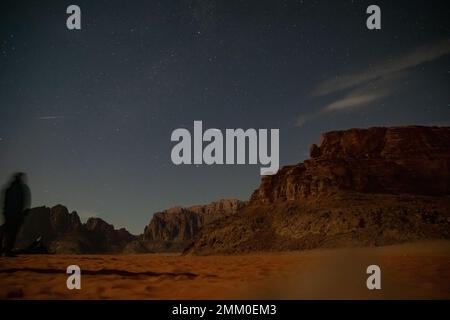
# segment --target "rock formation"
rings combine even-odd
[[[65,206],[59,205],[49,208],[44,206],[31,209],[26,218],[17,240],[16,246],[18,250],[23,250],[40,237],[50,253],[141,253],[164,252],[181,252],[198,234],[202,227],[212,222],[236,213],[245,203],[238,200],[220,200],[206,205],[199,205],[186,208],[176,207],[154,214],[149,225],[145,227],[144,234],[139,236],[132,235],[124,228],[118,229],[99,218],[90,218],[83,224],[75,211],[70,213]]]
[[[277,175],[264,177],[260,187],[252,196],[251,201],[256,202],[271,202],[279,200],[296,200],[333,193],[339,190],[369,193],[385,193],[396,194],[403,193],[438,196],[450,194],[450,128],[426,127],[398,127],[390,128],[352,129],[345,131],[336,131],[325,133],[322,137],[320,147],[313,145],[311,149],[311,158],[297,165],[284,167]]]
[[[264,177],[259,188],[252,195],[248,205],[231,217],[214,222],[203,229],[199,238],[186,252],[202,254],[244,252],[258,250],[284,250],[355,245],[381,245],[423,239],[450,238],[450,127],[405,127],[358,129],[328,132],[323,135],[319,146],[312,145],[310,151],[311,158],[299,164],[282,168],[276,175]]]
[[[116,229],[110,224],[99,218],[94,218],[90,217],[86,222],[84,226],[90,235],[89,238],[94,247],[98,250],[104,252],[119,252],[130,242],[137,238],[131,234],[124,228]]]
[[[197,205],[186,208],[178,207],[171,208],[154,214],[148,226],[144,228],[143,241],[150,245],[150,250],[161,251],[180,251],[196,237],[204,226],[228,216],[236,214],[245,204],[245,202],[232,199],[224,199],[205,205]]]
[[[319,145],[311,145],[310,158],[299,164],[283,167],[276,175],[264,177],[259,188],[254,192],[248,203],[237,200],[222,200],[208,204],[185,208],[177,207],[155,213],[141,236],[134,236],[124,229],[115,230],[113,226],[98,218],[91,218],[83,224],[76,212],[69,213],[64,206],[32,208],[20,232],[17,243],[18,248],[25,248],[40,236],[51,252],[62,253],[136,253],[178,251],[197,254],[229,254],[262,250],[293,250],[323,247],[384,245],[426,239],[450,239],[450,127],[406,127],[354,129],[324,133]]]
[[[59,205],[49,208],[44,206],[34,208],[30,210],[25,220],[17,239],[16,246],[19,250],[25,248],[38,238],[42,236],[42,240],[48,248],[50,252],[57,253],[114,253],[121,252],[128,243],[137,238],[124,229],[117,230],[111,225],[99,218],[91,218],[84,224],[82,224],[78,215],[75,211],[70,213],[65,206]]]

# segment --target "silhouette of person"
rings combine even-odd
[[[12,251],[14,247],[17,235],[23,222],[29,208],[31,199],[30,190],[25,181],[26,177],[24,173],[19,172],[14,174],[10,183],[3,192],[3,209],[4,223],[2,226],[2,231],[0,237],[1,252],[8,256],[13,256]]]

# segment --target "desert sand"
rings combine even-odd
[[[450,299],[450,241],[432,241],[381,247],[333,249],[325,249],[296,252],[273,253],[268,252],[234,256],[206,256],[149,254],[133,255],[27,255],[10,258],[0,257],[0,298],[15,299]],[[366,267],[372,264],[380,265],[382,275],[382,289],[369,291],[366,287]],[[73,264],[81,266],[81,290],[68,290],[66,286],[66,267]]]

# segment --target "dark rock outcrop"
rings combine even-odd
[[[311,158],[299,164],[283,167],[276,175],[264,177],[259,188],[252,195],[248,205],[234,216],[212,223],[203,229],[199,238],[186,252],[202,254],[244,252],[258,250],[283,250],[356,245],[379,245],[424,239],[450,238],[450,127],[430,127],[410,126],[406,127],[358,129],[330,132],[323,135],[319,146],[313,145],[310,150]]]
[[[16,246],[19,250],[26,248],[40,236],[50,252],[57,253],[114,253],[121,252],[125,246],[137,238],[124,229],[117,230],[111,225],[99,218],[91,218],[84,224],[82,224],[78,215],[75,211],[70,213],[65,206],[58,205],[50,208],[44,206],[34,208],[30,210],[25,220],[17,239]]]
[[[126,229],[122,228],[116,230],[113,225],[110,224],[99,218],[89,218],[86,222],[84,226],[90,235],[89,238],[94,247],[103,252],[121,252],[126,245],[130,242],[136,239],[136,237],[129,233]]]
[[[150,223],[146,228],[143,235],[137,236],[132,235],[124,228],[119,229],[99,218],[90,218],[83,224],[75,211],[70,213],[65,206],[59,205],[49,208],[44,206],[31,209],[27,216],[19,234],[16,245],[17,251],[24,251],[36,239],[41,238],[49,252],[54,253],[142,253],[165,252],[181,252],[198,234],[203,226],[222,218],[235,214],[245,203],[237,200],[221,200],[205,205],[199,205],[186,208],[175,207],[155,214]]]

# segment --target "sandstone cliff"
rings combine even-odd
[[[300,164],[283,167],[276,175],[264,177],[259,188],[252,195],[248,205],[236,215],[213,223],[204,228],[199,238],[187,251],[193,253],[232,253],[259,250],[284,250],[353,245],[380,245],[421,239],[450,238],[450,127],[427,127],[411,126],[407,127],[356,129],[330,132],[323,135],[319,146],[312,145],[309,159]]]
[[[245,204],[245,202],[233,199],[223,199],[209,204],[192,206],[187,208],[177,207],[171,208],[154,214],[148,226],[144,229],[143,240],[152,251],[180,251],[196,237],[204,226],[221,219],[236,214]]]
[[[337,131],[326,133],[322,137],[320,146],[312,145],[311,150],[311,158],[297,165],[282,168],[277,175],[264,177],[260,187],[252,196],[251,201],[270,202],[278,200],[289,200],[302,199],[323,194],[329,194],[339,190],[369,193],[389,193],[393,194],[402,193],[437,196],[450,194],[450,128],[426,127],[400,127],[394,128],[353,129],[345,131]]]

